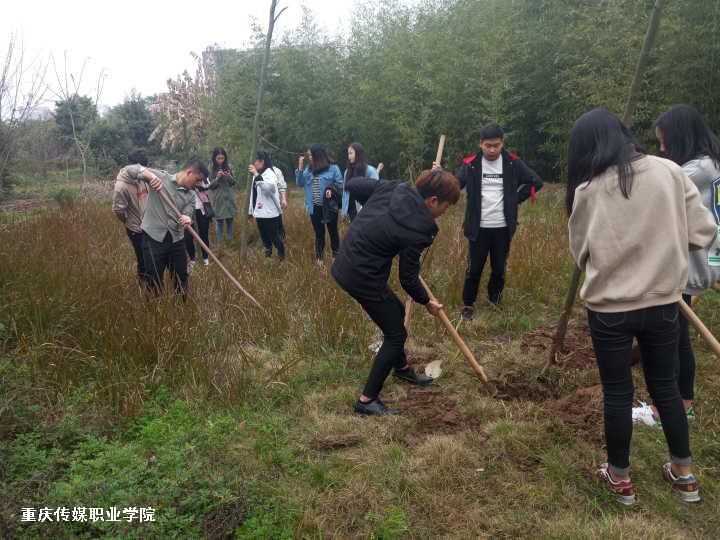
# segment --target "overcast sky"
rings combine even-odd
[[[187,68],[192,69],[191,51],[200,52],[215,42],[223,47],[240,48],[249,43],[253,16],[266,29],[270,0],[220,0],[216,1],[164,0],[4,0],[0,20],[0,46],[4,57],[9,37],[13,32],[22,38],[27,57],[46,57],[51,53],[61,68],[65,51],[71,63],[70,71],[77,73],[86,58],[87,66],[81,93],[94,96],[99,73],[104,70],[106,77],[100,104],[107,105],[119,104],[133,88],[145,96],[165,91],[167,78],[173,78]],[[279,6],[289,8],[280,18],[276,27],[277,37],[300,21],[302,4],[311,9],[322,26],[333,33],[347,29],[352,8],[356,0],[279,0]],[[54,75],[50,69],[47,80],[55,86]]]

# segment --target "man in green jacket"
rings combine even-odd
[[[162,290],[163,278],[166,267],[172,276],[176,291],[184,296],[188,286],[187,260],[184,242],[184,229],[191,226],[194,209],[195,196],[193,190],[210,174],[203,161],[197,157],[191,157],[179,172],[173,175],[165,171],[134,165],[127,168],[126,172],[130,177],[148,182],[152,189],[149,194],[141,224],[143,236],[143,257],[149,286],[157,295]],[[170,199],[182,214],[179,219],[163,201],[157,192],[163,189]]]

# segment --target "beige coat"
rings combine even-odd
[[[668,160],[652,156],[644,156],[634,162],[634,176],[629,200],[624,197],[619,188],[616,168],[612,168],[576,189],[572,213],[569,222],[570,250],[575,261],[586,275],[580,294],[589,309],[600,312],[620,312],[667,304],[679,301],[688,277],[688,250],[704,248],[711,244],[716,234],[715,220],[703,203],[697,188],[678,165]]]
[[[128,167],[124,167],[118,174],[114,188],[112,206],[112,210],[121,222],[130,230],[137,233],[141,233],[141,224],[146,202],[148,194],[148,187],[146,183],[132,178],[128,172]]]

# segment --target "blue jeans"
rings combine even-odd
[[[677,382],[676,373],[678,354],[679,315],[677,303],[624,312],[604,313],[588,310],[588,319],[604,394],[604,422],[608,461],[618,475],[629,473],[629,451],[633,427],[632,420],[632,406],[634,390],[631,368],[631,354],[633,338],[637,338],[641,350],[644,375],[649,393],[659,413],[672,461],[679,465],[689,465],[691,461],[688,426]]]
[[[233,218],[226,218],[224,219],[216,219],[216,237],[218,242],[221,242],[223,239],[223,223],[226,223],[227,239],[232,241],[233,233]]]

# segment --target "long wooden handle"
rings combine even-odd
[[[201,247],[205,250],[215,263],[225,274],[238,289],[259,308],[262,309],[262,307],[258,301],[246,290],[242,286],[237,279],[233,276],[204,242],[193,228],[189,226],[188,230],[193,237],[197,240]],[[176,215],[179,219],[182,215],[181,213],[162,188],[158,193],[162,200]]]
[[[556,332],[546,361],[541,370],[540,375],[541,377],[545,376],[551,365],[556,362],[556,355],[563,347],[569,319],[571,314],[580,280],[582,272],[579,267],[575,266],[569,287],[567,292],[563,310],[560,319],[556,328]]]
[[[441,162],[444,149],[445,142],[447,137],[443,134],[441,134],[439,142],[435,161],[439,163]]]
[[[695,313],[690,306],[687,305],[683,300],[678,303],[682,315],[685,316],[707,343],[713,351],[716,357],[720,358],[720,343]]]
[[[487,383],[488,379],[481,365],[478,363],[473,354],[462,339],[443,310],[441,309],[438,314],[438,317],[449,332],[453,340],[466,358],[471,367],[476,373],[483,383]],[[421,283],[431,300],[437,302],[437,300],[423,279],[419,276],[420,283]]]

